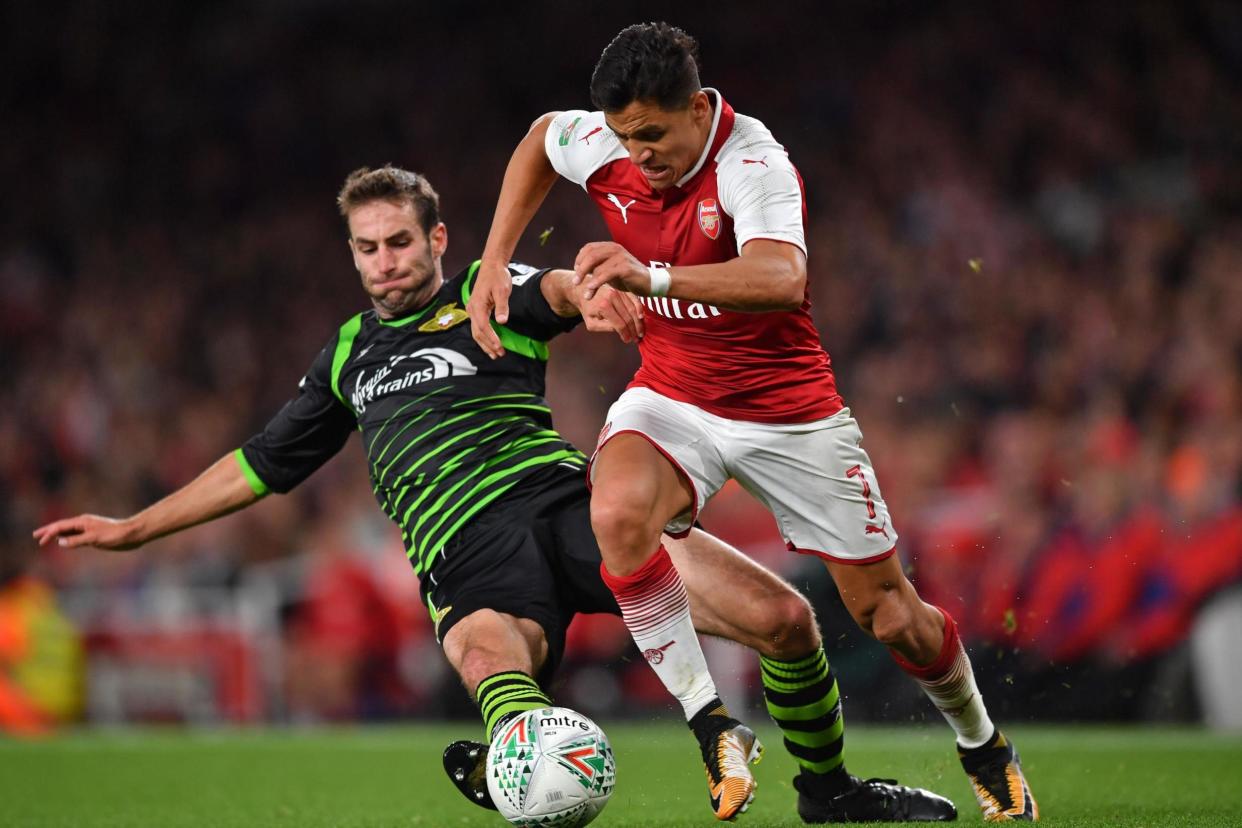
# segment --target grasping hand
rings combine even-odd
[[[507,323],[509,309],[508,305],[512,287],[512,279],[507,267],[502,264],[489,264],[484,262],[478,271],[467,306],[467,311],[470,317],[472,336],[483,351],[494,360],[506,353],[490,322],[493,315],[499,324]]]
[[[575,261],[574,285],[584,284],[584,295],[589,301],[602,285],[608,284],[617,289],[644,296],[650,294],[651,278],[648,269],[616,242],[592,242],[582,247]]]
[[[642,306],[638,298],[633,294],[617,290],[606,285],[598,289],[592,298],[586,300],[583,289],[578,291],[580,299],[578,306],[587,329],[594,332],[616,332],[623,343],[629,344],[641,338],[644,332]]]

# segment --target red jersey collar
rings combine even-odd
[[[703,91],[714,97],[716,102],[712,126],[703,152],[694,167],[674,185],[679,188],[684,188],[690,184],[702,173],[708,159],[713,157],[718,153],[732,131],[735,119],[734,109],[727,103],[716,89],[704,87]]]

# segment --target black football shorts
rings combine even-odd
[[[539,471],[525,479],[465,525],[445,546],[421,581],[422,597],[437,624],[436,633],[440,642],[455,624],[477,610],[488,609],[535,621],[545,631],[549,655],[536,678],[549,678],[562,658],[567,628],[575,613],[621,613],[615,599],[600,576],[601,555],[590,525],[588,490],[583,470],[556,465]]]

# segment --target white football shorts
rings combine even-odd
[[[668,534],[680,537],[688,532],[699,511],[730,477],[734,479],[772,512],[789,549],[840,563],[855,564],[875,562],[892,554],[898,539],[866,452],[861,448],[862,434],[848,407],[825,419],[799,424],[767,424],[726,419],[642,387],[627,389],[611,407],[594,453],[619,433],[637,433],[648,439],[679,471],[695,491],[692,511],[679,515],[665,527]]]

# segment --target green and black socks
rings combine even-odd
[[[783,733],[785,747],[805,772],[820,775],[844,775],[843,720],[838,686],[828,664],[824,651],[821,647],[809,655],[795,660],[787,661],[760,657],[762,682],[768,712]]]
[[[838,685],[830,669],[823,649],[819,648],[808,656],[788,661],[764,657],[759,658],[767,711],[783,733],[785,747],[805,772],[819,776],[844,776],[844,726]],[[516,671],[491,675],[479,683],[475,694],[490,740],[501,724],[520,712],[552,706],[552,702],[532,677]]]
[[[500,725],[517,714],[527,711],[552,706],[552,702],[532,677],[520,671],[498,673],[483,679],[476,689],[475,696],[483,717],[489,741]]]

